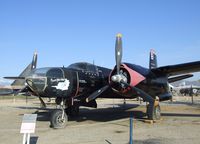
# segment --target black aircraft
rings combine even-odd
[[[108,79],[111,69],[106,68],[94,65],[89,63],[81,62],[72,64],[66,68],[64,67],[48,67],[42,68],[32,69],[28,76],[12,77],[3,77],[9,79],[26,80],[26,86],[18,92],[34,95],[38,97],[43,107],[46,107],[46,105],[42,98],[55,98],[55,103],[60,107],[52,112],[50,120],[52,128],[61,128],[65,126],[67,119],[68,121],[68,116],[73,116],[79,114],[79,107],[82,106],[92,107],[96,108],[97,104],[95,100],[90,100],[90,102],[86,102],[86,98],[94,92],[104,86],[108,84]],[[108,93],[108,96],[112,94]]]
[[[157,60],[155,52],[151,49],[150,56],[150,60],[149,69],[133,64],[121,62],[122,58],[122,37],[119,33],[116,38],[115,52],[116,66],[112,70],[107,68],[102,67],[87,63],[78,63],[72,64],[66,68],[62,67],[41,68],[33,70],[29,76],[24,78],[27,84],[27,90],[36,96],[38,96],[43,105],[45,106],[45,104],[41,97],[55,98],[56,105],[61,106],[52,112],[50,120],[51,126],[55,128],[60,128],[65,126],[69,116],[71,115],[78,114],[79,110],[79,106],[97,107],[96,98],[124,98],[131,99],[139,96],[145,101],[149,103],[147,107],[147,115],[149,119],[155,120],[160,119],[161,113],[159,101],[169,100],[172,97],[169,89],[169,82],[173,82],[190,77],[192,76],[187,73],[200,71],[200,61],[169,66],[157,67]]]

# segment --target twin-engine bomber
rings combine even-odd
[[[149,68],[145,68],[141,66],[129,63],[122,63],[122,38],[121,34],[117,34],[116,38],[115,51],[116,66],[112,69],[110,69],[83,62],[72,64],[67,67],[53,67],[33,69],[29,75],[25,77],[20,77],[20,79],[25,79],[27,85],[21,91],[25,91],[39,97],[39,98],[44,107],[46,103],[41,99],[45,97],[51,98],[55,98],[55,102],[59,107],[51,113],[50,123],[53,128],[62,128],[66,126],[68,120],[68,116],[77,115],[79,112],[79,106],[97,107],[96,98],[114,98],[131,99],[141,97],[144,101],[148,102],[147,111],[148,119],[157,120],[161,118],[161,111],[159,103],[161,101],[170,100],[172,97],[169,87],[169,83],[193,76],[189,73],[200,71],[200,61],[181,64],[157,67],[157,58],[154,50],[150,50],[150,57]]]

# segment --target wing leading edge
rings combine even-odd
[[[196,72],[200,71],[200,61],[197,61],[193,62],[185,63],[181,64],[173,65],[164,66],[153,69],[152,68],[152,72],[157,73],[163,74],[168,76],[172,76],[184,74]]]

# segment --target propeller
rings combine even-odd
[[[111,79],[112,82],[116,82],[120,83],[121,79],[122,80],[125,82],[127,82],[127,78],[121,73],[120,72],[120,68],[122,60],[122,34],[118,33],[116,36],[115,51],[116,66],[117,68],[117,74],[112,76]]]
[[[106,90],[111,86],[109,85],[107,85],[98,90],[92,93],[86,100],[86,102],[89,102],[95,99]]]
[[[88,102],[95,99],[106,90],[110,87],[112,83],[117,83],[122,84],[126,86],[131,88],[134,91],[141,97],[146,101],[150,103],[151,104],[158,105],[158,102],[152,97],[144,91],[138,88],[127,83],[127,77],[121,73],[120,74],[120,69],[122,58],[122,36],[121,34],[117,34],[116,39],[115,49],[115,53],[116,65],[117,73],[111,77],[111,81],[110,84],[103,87],[97,91],[96,91],[89,96],[86,100]]]
[[[115,55],[117,70],[117,74],[119,74],[121,62],[122,60],[122,36],[119,32],[119,35],[118,33],[116,37],[115,50]]]
[[[120,67],[122,59],[122,36],[120,33],[116,35],[115,51],[115,55],[117,70],[116,80],[120,79],[122,77],[119,77],[120,71]],[[111,83],[107,85],[94,92],[90,95],[89,96],[86,100],[86,102],[89,102],[95,99],[105,91],[111,86]],[[112,79],[114,78],[115,80],[115,77],[112,77]],[[113,81],[115,81],[114,79]]]
[[[14,96],[16,96],[20,94],[25,92],[27,88],[26,84],[25,86],[24,86],[20,89],[14,93]]]
[[[140,97],[144,99],[146,101],[152,104],[154,104],[154,106],[158,105],[158,101],[155,101],[154,98],[153,98],[148,94],[142,90],[136,87],[132,86],[129,84],[125,82],[122,81],[120,82],[127,86],[132,88],[132,90],[136,91],[137,94],[141,96]]]
[[[37,88],[34,83],[31,79],[26,79],[26,82],[29,87],[34,90],[34,94],[35,92],[36,94],[39,98],[40,101],[43,108],[46,108],[46,104],[45,103],[41,97],[37,92]]]

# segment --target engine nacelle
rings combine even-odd
[[[134,86],[135,86],[145,79],[146,78],[131,68],[126,65],[127,64],[122,64],[120,67],[120,71],[118,75],[117,73],[116,66],[114,69],[111,73],[109,77],[109,82],[112,83],[112,87],[114,91],[125,94],[130,92],[129,91],[131,90],[130,87],[128,87],[124,84],[120,82],[122,81],[129,84],[129,85]]]

